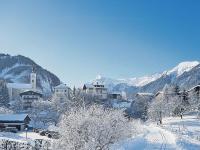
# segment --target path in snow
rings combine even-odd
[[[179,148],[176,144],[176,136],[172,133],[166,130],[165,130],[154,124],[149,124],[151,125],[146,125],[145,128],[147,132],[148,130],[148,132],[144,137],[144,138],[147,142],[147,144],[145,148],[145,149],[150,150],[156,150],[156,149],[160,150],[164,150],[179,149]]]
[[[170,132],[163,129],[156,125],[152,124],[148,125],[145,125],[144,128],[144,134],[138,137],[136,137],[125,142],[119,144],[113,147],[114,150],[167,150],[180,149],[176,144],[176,137]]]
[[[163,125],[161,126],[151,123],[152,124],[141,125],[143,132],[141,135],[128,140],[117,144],[112,147],[113,150],[200,150],[200,119],[197,119],[196,115],[187,115],[189,116],[184,116],[182,120],[180,117],[171,117],[163,119]]]

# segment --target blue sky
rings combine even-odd
[[[156,0],[97,0],[29,0],[13,0],[1,0],[0,5],[0,52],[14,55],[19,54],[27,56],[31,58],[37,63],[54,73],[63,81],[70,85],[79,85],[94,78],[99,74],[114,78],[118,78],[137,77],[163,71],[171,68],[183,61],[199,60],[200,56],[200,1],[196,0],[191,1],[179,0],[170,0],[166,1]]]

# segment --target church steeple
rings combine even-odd
[[[32,90],[36,90],[36,70],[34,64],[32,67],[32,71],[30,77],[30,83],[32,86]]]
[[[36,73],[36,70],[35,65],[32,65],[32,73]]]

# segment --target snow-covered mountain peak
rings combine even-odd
[[[93,83],[97,82],[103,84],[111,91],[121,91],[119,92],[125,91],[130,97],[134,95],[134,94],[138,92],[151,93],[155,93],[162,90],[166,84],[170,85],[171,84],[180,86],[182,88],[188,89],[194,86],[199,83],[200,83],[200,66],[200,62],[196,61],[187,61],[179,64],[175,67],[170,70],[167,70],[161,73],[154,74],[141,77],[126,78],[114,79],[99,75],[95,79],[88,83]]]
[[[96,75],[98,76],[91,82],[93,83],[97,82],[103,84],[107,87],[112,87],[118,84],[126,84],[130,86],[136,86],[138,87],[143,86],[151,82],[152,82],[161,77],[161,74],[155,74],[153,75],[141,77],[135,78],[137,77],[131,78],[117,79],[113,79],[108,77],[104,77],[100,75]]]
[[[198,61],[186,61],[184,62],[183,62],[179,64],[171,70],[167,72],[168,76],[170,74],[176,74],[178,76],[182,75],[184,72],[188,72],[189,71],[196,66],[200,64],[199,63]]]

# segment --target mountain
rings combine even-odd
[[[113,79],[105,77],[98,75],[96,79],[93,80],[89,83],[93,83],[98,82],[103,84],[107,87],[108,87],[109,91],[124,91],[130,96],[131,96],[138,92],[150,92],[155,93],[163,89],[163,87],[167,84],[173,84],[178,85],[182,88],[188,89],[189,88],[200,83],[200,63],[197,61],[190,61],[192,62],[186,61],[188,62],[183,62],[179,64],[175,67],[170,70],[159,73],[153,75],[136,78],[120,79]]]
[[[60,80],[57,76],[50,72],[44,69],[29,58],[26,57],[21,55],[13,56],[6,54],[0,54],[0,78],[2,78],[11,83],[30,83],[30,74],[32,70],[33,65],[34,66],[37,74],[37,87],[41,89],[45,94],[51,93],[54,86],[60,84]]]
[[[161,77],[161,74],[153,74],[155,75],[141,77],[137,78],[120,79],[115,79],[104,77],[100,75],[97,76],[95,80],[92,81],[92,83],[98,82],[103,84],[110,89],[114,88],[116,85],[120,84],[124,85],[133,86],[140,87],[145,85],[156,80]]]

